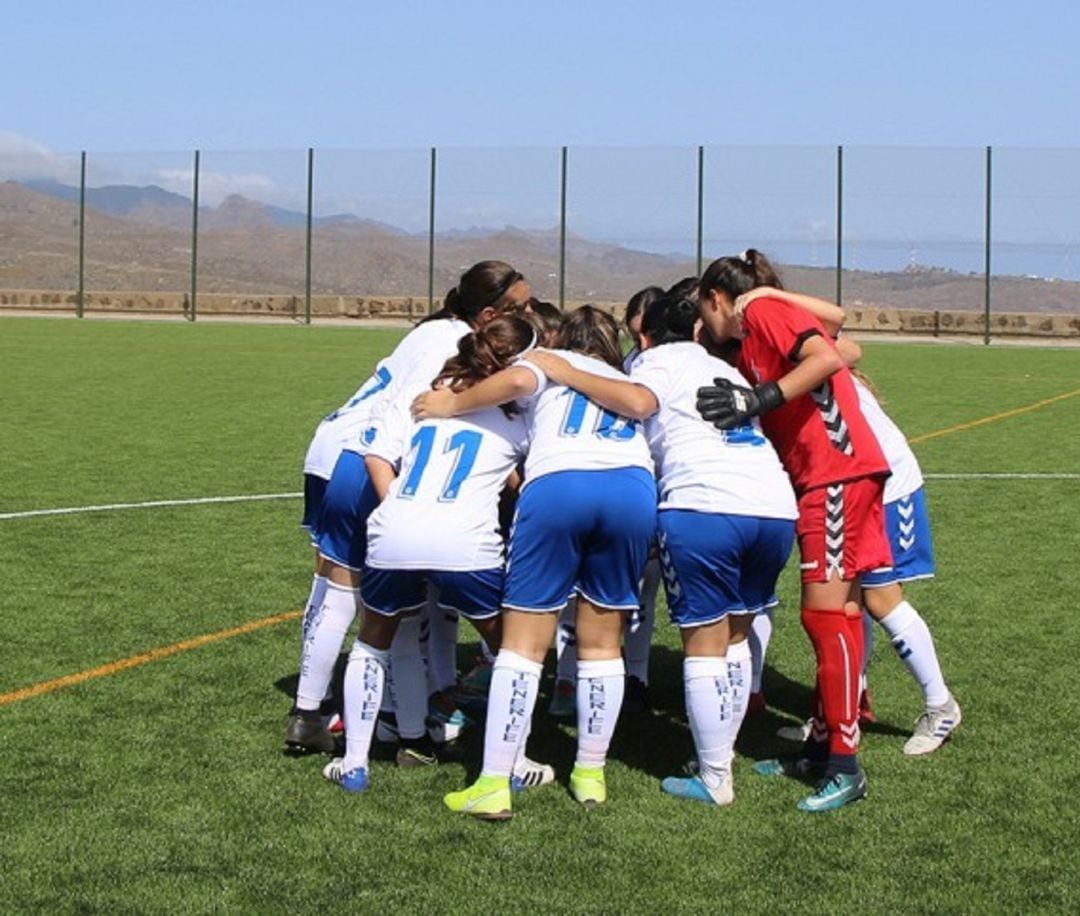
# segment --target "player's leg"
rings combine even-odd
[[[768,606],[754,615],[748,636],[748,645],[751,656],[751,683],[747,714],[753,715],[766,709],[766,701],[763,689],[763,675],[765,660],[772,635],[774,623],[773,618],[774,608]]]
[[[559,621],[556,636],[556,677],[548,710],[549,714],[557,718],[573,718],[576,714],[576,684],[578,657],[576,633],[577,599],[575,594],[559,614]]]
[[[649,708],[648,686],[649,682],[649,666],[655,622],[657,597],[661,576],[657,557],[650,557],[643,574],[640,589],[641,595],[639,609],[631,614],[624,639],[627,674],[627,689],[623,707],[629,712],[641,712]]]

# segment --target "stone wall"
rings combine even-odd
[[[974,311],[907,310],[855,303],[847,305],[849,330],[934,336],[945,335],[983,335],[985,331],[984,314]],[[428,313],[426,297],[335,296],[317,295],[312,297],[312,314],[314,318],[416,320]],[[198,295],[197,310],[200,315],[304,317],[304,298],[300,296],[260,295],[235,295],[208,293]],[[92,313],[167,314],[188,315],[191,300],[186,293],[108,292],[86,292],[84,302],[85,310]],[[993,336],[1016,336],[1080,338],[1080,314],[992,313],[990,331]],[[76,304],[75,292],[31,290],[0,290],[0,311],[11,309],[73,312]],[[595,303],[618,317],[622,314],[623,303]],[[441,300],[436,299],[435,308],[441,307]],[[569,302],[568,309],[581,303]]]

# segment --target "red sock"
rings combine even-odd
[[[814,647],[817,659],[817,687],[822,713],[828,732],[829,755],[851,757],[857,752],[859,739],[858,720],[858,705],[862,650],[861,628],[858,642],[854,641],[853,632],[855,627],[841,610],[825,610],[802,608],[801,621]]]

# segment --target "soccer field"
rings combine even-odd
[[[912,911],[1076,911],[1080,906],[1080,708],[1075,665],[1080,656],[1076,560],[1080,551],[1080,351],[868,342],[864,364],[924,466],[939,574],[908,592],[933,628],[946,677],[963,707],[964,725],[937,754],[910,760],[899,751],[920,708],[920,694],[880,632],[869,673],[879,722],[864,733],[862,759],[871,784],[869,799],[828,816],[796,812],[803,785],[754,776],[749,763],[784,749],[773,733],[805,715],[815,664],[798,619],[797,569],[786,570],[765,683],[769,712],[748,720],[738,743],[735,805],[723,811],[662,796],[658,780],[677,771],[693,750],[684,716],[677,632],[658,624],[652,671],[653,713],[621,720],[607,769],[609,803],[586,812],[566,792],[575,732],[547,717],[548,665],[529,753],[556,766],[560,783],[516,796],[514,821],[500,827],[451,815],[440,800],[478,770],[481,733],[468,736],[466,764],[408,771],[376,759],[369,792],[351,797],[319,775],[325,758],[283,756],[280,739],[299,660],[299,611],[310,583],[311,551],[299,527],[300,460],[319,417],[341,403],[404,332],[361,329],[4,319],[0,323],[0,877],[0,912],[372,912]],[[34,510],[269,494],[283,498],[31,515]],[[474,636],[463,624],[462,665],[472,657]]]

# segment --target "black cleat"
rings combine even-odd
[[[284,740],[286,750],[295,753],[310,753],[315,752],[333,754],[336,748],[335,737],[325,728],[321,717],[317,713],[312,717],[305,716],[297,711],[287,716]]]

